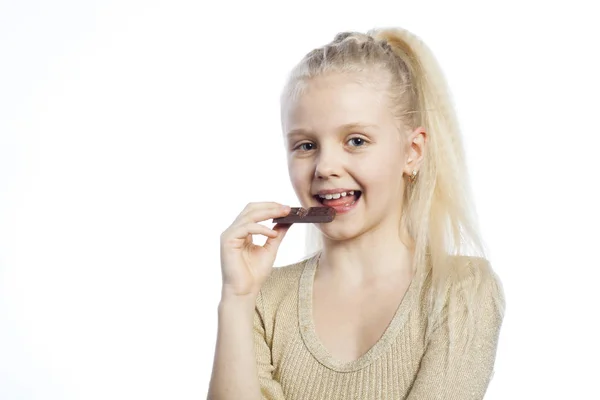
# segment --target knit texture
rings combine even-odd
[[[266,400],[403,400],[428,400],[439,399],[460,400],[483,399],[493,372],[499,334],[503,318],[504,298],[500,280],[490,268],[480,268],[480,263],[466,263],[474,280],[479,283],[485,294],[484,301],[475,308],[474,313],[478,328],[472,345],[467,352],[460,345],[450,346],[450,333],[459,331],[463,318],[451,318],[440,324],[429,338],[424,337],[427,324],[427,295],[430,285],[425,278],[419,282],[417,276],[413,279],[389,325],[377,343],[366,353],[353,362],[342,362],[331,356],[318,338],[312,319],[312,291],[318,257],[316,255],[291,265],[275,268],[263,286],[257,298],[254,321],[254,344],[262,396]]]

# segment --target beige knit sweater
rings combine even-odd
[[[498,338],[503,318],[504,298],[501,283],[496,274],[490,269],[471,266],[471,276],[483,285],[485,299],[475,312],[478,330],[470,351],[466,353],[449,346],[449,332],[454,332],[452,324],[441,324],[426,341],[425,334],[427,315],[424,295],[430,287],[424,279],[422,286],[413,279],[394,317],[378,342],[364,355],[352,362],[341,362],[330,355],[317,336],[312,320],[312,290],[318,257],[315,255],[297,263],[283,267],[275,268],[263,286],[257,299],[254,323],[255,350],[263,399],[272,400],[369,400],[373,399],[414,400],[446,399],[459,400],[483,399],[493,372]],[[459,324],[463,320],[459,319],[452,323]]]

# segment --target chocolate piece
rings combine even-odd
[[[327,223],[333,221],[336,214],[335,209],[330,207],[310,207],[308,210],[300,207],[294,207],[287,216],[273,219],[273,223],[287,224],[298,223]]]

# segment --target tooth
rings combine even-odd
[[[333,199],[339,199],[341,197],[340,193],[334,193],[336,194],[332,194]]]
[[[354,195],[354,191],[352,190],[348,192],[350,196],[351,195]]]
[[[334,197],[332,196],[334,195],[329,194],[325,195],[325,198],[327,199],[331,199]]]
[[[347,195],[347,193],[346,192],[342,192],[341,195],[343,197]]]

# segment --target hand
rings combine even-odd
[[[231,225],[221,235],[221,244],[220,249],[223,284],[223,295],[246,296],[256,296],[262,285],[270,274],[274,263],[279,246],[290,226],[289,224],[277,224],[271,229],[259,223],[266,220],[285,216],[289,214],[291,208],[274,202],[249,203]],[[262,234],[268,238],[263,246],[254,245],[251,235]]]

